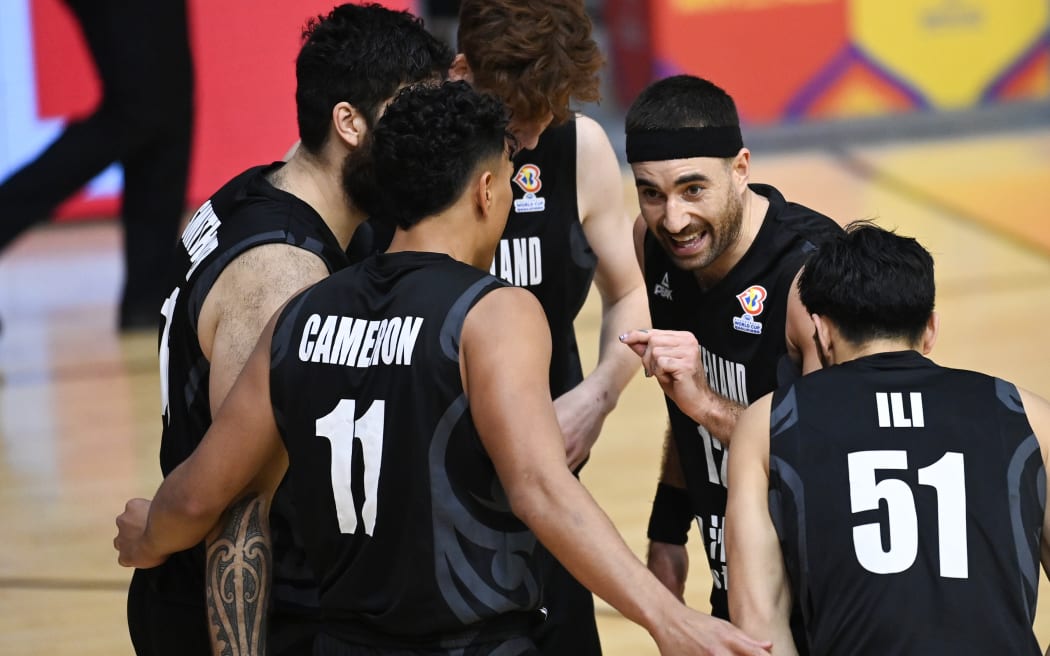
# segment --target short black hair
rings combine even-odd
[[[914,344],[920,340],[934,308],[935,292],[933,257],[918,241],[879,227],[869,221],[858,221],[847,226],[845,231],[823,244],[804,266],[798,282],[801,301],[810,313],[824,316],[831,320],[848,341],[858,344],[877,338],[905,338]]]
[[[507,112],[502,102],[494,96],[475,91],[466,82],[447,82],[440,85],[419,84],[402,90],[388,107],[368,138],[368,146],[351,153],[347,161],[347,192],[356,204],[372,217],[393,222],[406,230],[423,218],[437,213],[451,206],[464,191],[471,175],[486,160],[508,156]]]
[[[337,6],[326,16],[318,16],[309,20],[303,32],[304,41],[296,62],[297,87],[296,92],[297,118],[301,144],[309,152],[317,154],[326,142],[331,124],[333,106],[346,101],[361,112],[370,126],[374,124],[379,108],[403,85],[431,79],[445,79],[454,56],[449,47],[428,33],[419,19],[407,12],[390,10],[378,4],[371,3],[362,5],[346,4]]]
[[[625,120],[625,129],[628,134],[636,132],[685,128],[716,127],[739,127],[739,119],[735,103],[730,95],[710,81],[690,75],[677,75],[654,82],[641,92],[628,110]]]

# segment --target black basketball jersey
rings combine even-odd
[[[556,398],[582,382],[583,374],[573,322],[586,300],[597,263],[597,257],[590,246],[583,231],[578,210],[576,175],[576,124],[574,119],[544,131],[535,149],[520,152],[514,159],[513,193],[514,201],[504,233],[495,254],[490,273],[513,285],[529,289],[539,300],[547,317],[552,339],[550,382],[552,396]],[[359,261],[372,253],[384,251],[393,237],[393,227],[382,222],[370,221],[356,232],[350,246],[351,261]]]
[[[586,239],[579,216],[577,198],[577,140],[576,123],[574,119],[544,131],[535,149],[522,151],[514,159],[513,204],[506,228],[496,252],[490,272],[514,285],[527,288],[538,297],[547,317],[552,337],[551,392],[554,399],[581,383],[583,375],[573,322],[586,300],[597,264],[597,258]]]
[[[1014,385],[980,373],[942,368],[912,350],[870,356],[819,371],[775,392],[770,433],[770,514],[776,526],[793,586],[801,605],[813,654],[958,656],[1000,654],[1042,654],[1032,630],[1039,578],[1039,558],[1045,499],[1045,473],[1041,451]]]
[[[727,275],[707,291],[700,288],[692,272],[679,269],[649,232],[645,238],[645,278],[653,326],[661,329],[686,330],[695,334],[702,349],[702,359],[711,389],[722,396],[745,406],[778,386],[778,370],[782,376],[798,370],[787,356],[786,313],[790,287],[805,258],[825,239],[841,229],[832,220],[804,206],[788,202],[773,186],[754,184],[751,189],[769,200],[769,209],[751,247]],[[711,600],[714,615],[728,617],[723,532],[726,498],[726,453],[723,445],[666,398],[671,426],[694,512],[698,519],[714,582]]]
[[[346,255],[321,217],[304,201],[271,185],[265,177],[284,163],[250,168],[226,184],[197,210],[184,232],[176,249],[174,289],[163,304],[164,323],[161,329],[159,347],[163,413],[163,429],[160,453],[161,468],[165,477],[192,453],[211,424],[209,389],[210,364],[201,351],[197,330],[197,323],[203,303],[214,283],[229,262],[253,247],[271,243],[291,244],[317,254],[331,272],[347,265]],[[156,570],[158,592],[204,606],[204,548],[200,547],[175,554]]]
[[[302,535],[310,564],[319,575],[321,609],[327,632],[348,641],[389,647],[427,644],[449,648],[525,633],[536,615],[541,591],[535,568],[536,537],[515,517],[473,424],[461,381],[459,349],[461,331],[466,315],[481,297],[505,284],[484,272],[437,253],[405,252],[372,256],[310,288],[289,304],[276,325],[272,350],[271,397],[289,457],[296,530]]]

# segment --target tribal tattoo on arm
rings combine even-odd
[[[266,649],[267,616],[272,583],[272,547],[268,516],[269,507],[263,495],[250,495],[232,505],[224,516],[219,534],[207,543],[206,596],[213,653],[219,656],[265,656]]]

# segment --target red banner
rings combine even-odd
[[[294,62],[299,48],[302,28],[309,17],[329,12],[335,3],[331,0],[266,0],[189,0],[191,42],[196,70],[196,109],[194,145],[187,206],[197,206],[228,179],[246,167],[280,158],[297,138],[294,97]],[[60,0],[30,0],[38,118],[70,118],[90,113],[100,99],[99,82],[74,17]],[[59,213],[64,216],[111,214],[116,212],[116,198],[86,200],[81,197],[66,204]],[[414,9],[414,0],[386,0],[381,4],[398,9]]]

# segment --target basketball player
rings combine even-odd
[[[464,0],[459,7],[458,52],[449,76],[500,97],[511,110],[511,129],[523,150],[514,158],[514,204],[489,272],[534,293],[546,312],[553,341],[550,384],[566,445],[569,466],[577,473],[587,459],[604,421],[638,367],[637,359],[616,343],[616,336],[631,328],[649,325],[643,283],[631,246],[631,222],[623,206],[621,170],[607,136],[594,120],[571,111],[571,102],[598,100],[601,54],[591,34],[591,24],[582,0],[551,0],[547,2],[521,2],[517,0]],[[551,655],[597,656],[601,653],[591,594],[551,559],[551,573],[545,577],[547,620],[540,628],[541,651]],[[584,378],[573,323],[589,293],[593,281],[602,299],[602,314],[598,363]],[[382,250],[390,237],[379,236],[365,251]],[[354,251],[366,242],[364,229],[355,239]]]
[[[798,279],[801,298],[817,327],[815,336],[828,367],[756,401],[741,418],[733,435],[727,524],[731,612],[735,623],[774,642],[774,654],[796,654],[786,624],[792,589],[800,597],[811,654],[959,656],[997,654],[1042,654],[1032,630],[1041,562],[1050,566],[1050,515],[1046,513],[1047,459],[1050,448],[1050,403],[1003,380],[976,372],[944,368],[926,358],[937,336],[933,259],[918,242],[861,222],[839,239],[824,244]]]
[[[202,438],[273,312],[296,291],[347,265],[345,249],[356,226],[364,219],[361,210],[348,203],[341,174],[347,155],[357,148],[385,102],[404,84],[441,77],[453,55],[408,14],[392,12],[377,5],[359,6],[346,4],[309,23],[296,65],[298,83],[296,97],[301,146],[290,161],[252,168],[231,180],[198,210],[185,231],[176,254],[179,276],[162,309],[165,319],[160,342],[161,377],[164,423],[161,445],[161,469],[166,476],[193,451]],[[210,614],[205,611],[205,548],[201,545],[187,545],[188,549],[174,555],[158,568],[135,571],[128,597],[129,630],[137,653],[191,656],[209,653],[208,624],[221,633],[245,630],[229,626],[229,616],[249,625],[257,619],[212,606]],[[278,614],[310,601],[296,598],[298,582],[311,576],[300,570],[284,571],[278,558],[276,598]],[[228,563],[212,560],[210,587],[218,586],[217,571]],[[220,605],[229,599],[217,587],[207,601]],[[276,549],[281,553],[284,533],[278,532]],[[273,654],[284,650],[276,639]]]
[[[726,92],[708,80],[683,75],[657,81],[642,92],[626,115],[627,156],[635,178],[641,213],[635,228],[636,247],[644,269],[653,331],[632,331],[622,339],[641,356],[645,374],[655,376],[664,392],[670,419],[663,466],[650,520],[648,566],[681,598],[689,565],[685,544],[692,517],[698,521],[713,579],[712,614],[728,619],[723,532],[726,497],[726,452],[737,417],[749,403],[775,388],[779,377],[819,368],[811,323],[792,284],[808,252],[841,229],[830,219],[806,207],[788,201],[772,186],[750,183],[750,151],[743,146],[735,102]]]
[[[337,273],[293,298],[272,320],[199,449],[164,481],[153,502],[133,500],[118,521],[120,563],[150,565],[195,542],[214,525],[227,504],[247,497],[239,525],[264,570],[266,555],[265,501],[287,469],[292,485],[295,519],[313,569],[320,574],[323,623],[314,654],[536,654],[529,634],[541,600],[535,552],[537,535],[582,579],[630,618],[646,626],[664,654],[762,654],[765,650],[732,626],[683,607],[633,556],[608,520],[565,465],[564,449],[547,383],[551,341],[541,308],[532,295],[486,273],[512,203],[510,150],[503,104],[460,83],[409,87],[397,96],[372,132],[372,153],[351,166],[351,192],[367,187],[370,213],[396,222],[398,228],[388,251]]]

